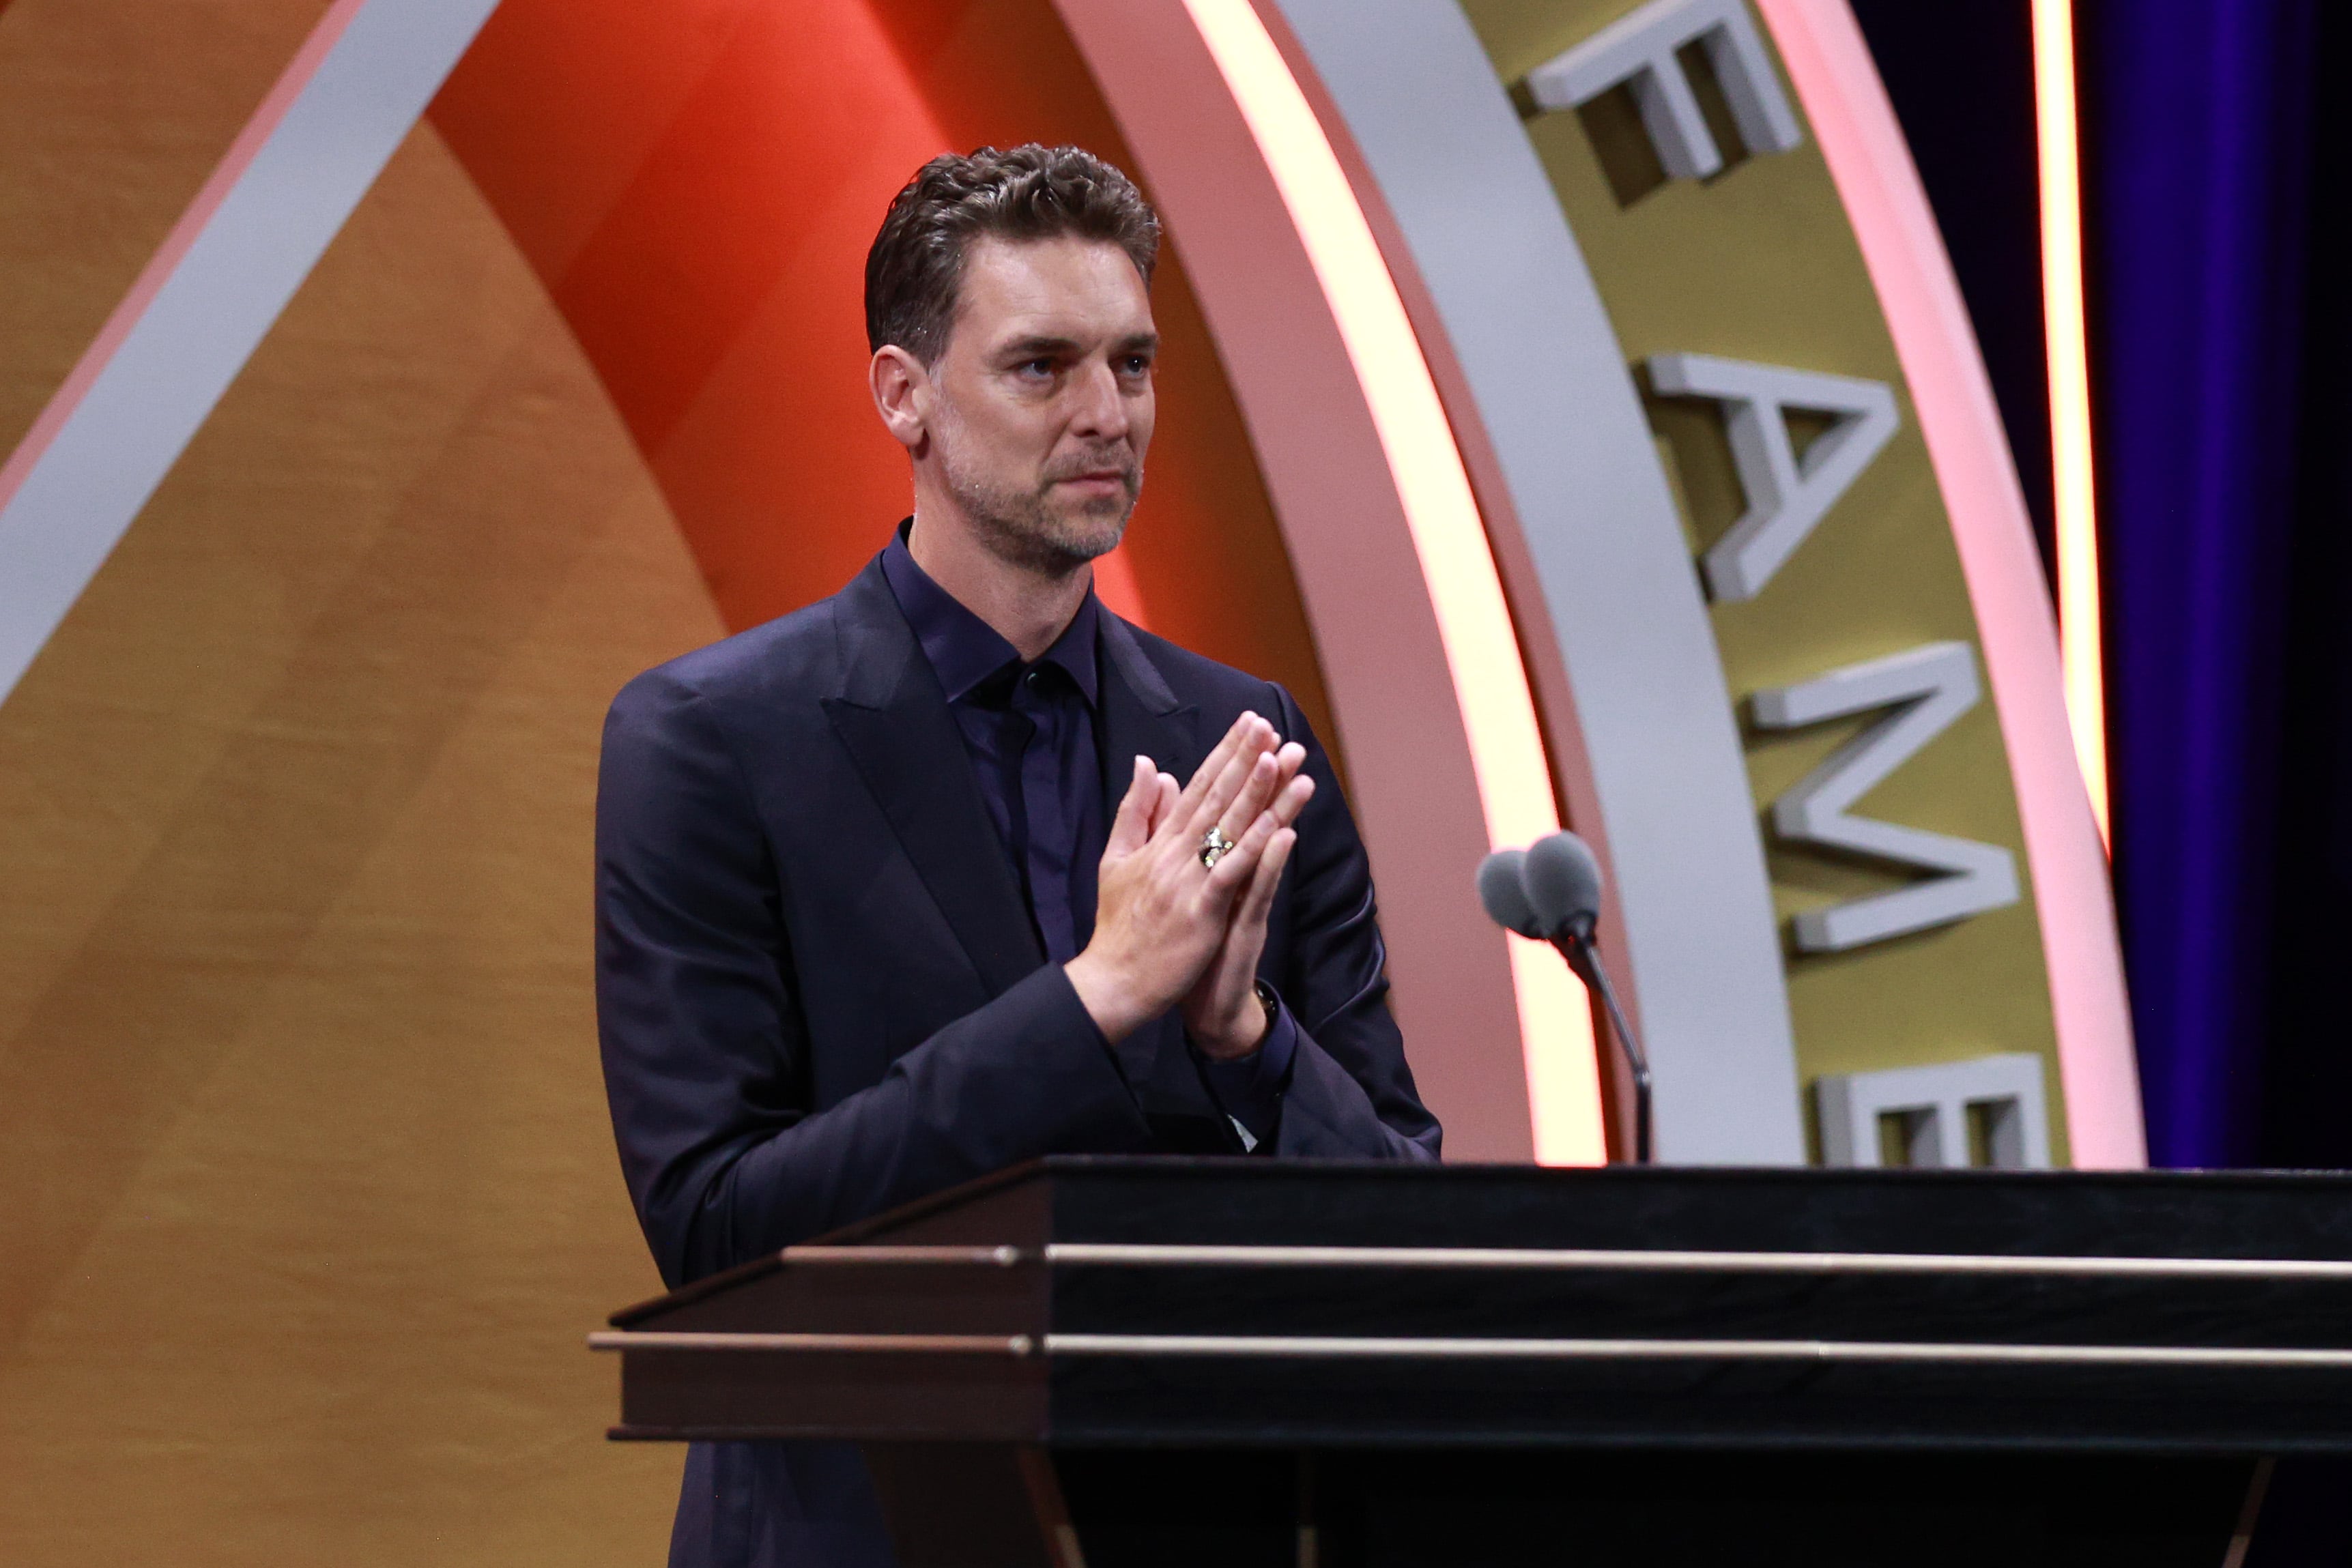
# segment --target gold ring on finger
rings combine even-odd
[[[1235,842],[1227,837],[1220,825],[1213,825],[1203,836],[1199,852],[1199,857],[1204,867],[1213,870],[1221,859],[1235,847]]]

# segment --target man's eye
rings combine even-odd
[[[1015,373],[1029,379],[1049,379],[1055,372],[1055,367],[1053,361],[1046,359],[1037,359],[1022,362],[1015,367]]]
[[[1148,356],[1136,355],[1127,357],[1121,363],[1122,373],[1134,377],[1139,377],[1149,373],[1152,366],[1152,361]]]

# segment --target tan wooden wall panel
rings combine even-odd
[[[14,448],[330,4],[330,0],[18,0],[0,9],[0,453]]]
[[[589,982],[591,817],[599,720],[613,691],[635,670],[720,634],[717,615],[658,494],[568,331],[506,235],[434,134],[418,131],[0,716],[0,1561],[437,1564],[658,1562],[679,1453],[604,1444],[614,1375],[581,1347],[604,1311],[657,1288],[627,1211],[601,1102]],[[0,215],[0,298],[30,243]]]

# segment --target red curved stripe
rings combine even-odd
[[[863,256],[885,204],[916,166],[940,150],[1033,140],[1076,141],[1128,163],[1115,124],[1058,21],[1043,0],[506,0],[429,115],[498,213],[576,334],[668,499],[729,626],[746,627],[833,591],[871,554],[908,504],[905,458],[874,417],[864,384]],[[1149,486],[1128,542],[1097,574],[1112,605],[1202,652],[1288,684],[1329,737],[1322,683],[1289,567],[1242,424],[1181,267],[1171,256],[1154,290],[1167,350]]]

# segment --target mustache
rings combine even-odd
[[[1113,471],[1119,474],[1128,488],[1134,489],[1139,481],[1139,465],[1131,448],[1122,444],[1075,454],[1049,463],[1042,475],[1042,486],[1046,486],[1087,475]]]

